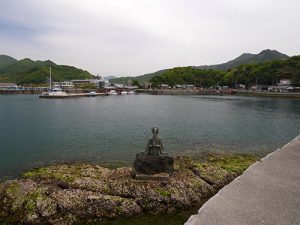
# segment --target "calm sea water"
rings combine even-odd
[[[116,96],[70,99],[40,99],[35,95],[0,95],[0,178],[19,175],[23,170],[53,163],[73,161],[83,161],[109,164],[110,163],[130,164],[134,159],[136,153],[144,150],[147,141],[151,133],[151,127],[158,126],[167,152],[173,155],[186,154],[198,154],[204,151],[210,151],[256,153],[263,155],[276,149],[296,136],[300,134],[300,99],[259,98],[228,96],[221,97],[213,96],[156,96],[150,95]]]

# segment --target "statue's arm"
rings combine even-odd
[[[148,140],[145,151],[144,153],[147,154],[149,154],[149,150],[150,140]]]
[[[161,138],[160,140],[160,144],[161,148],[160,149],[160,153],[163,154],[164,153],[164,149],[163,144]]]

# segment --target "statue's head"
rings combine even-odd
[[[157,135],[159,131],[159,128],[157,127],[153,127],[152,129],[152,133]]]

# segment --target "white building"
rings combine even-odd
[[[278,86],[290,86],[292,84],[290,79],[281,79],[279,83],[278,82]]]
[[[15,90],[19,88],[16,84],[12,83],[0,83],[0,89],[5,90]]]
[[[74,85],[72,81],[65,81],[61,82],[53,82],[54,86],[61,87],[63,89],[70,89],[74,88],[75,85]]]

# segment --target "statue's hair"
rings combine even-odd
[[[152,130],[153,135],[154,133],[157,134],[158,134],[159,130],[159,128],[157,127],[153,127]]]

